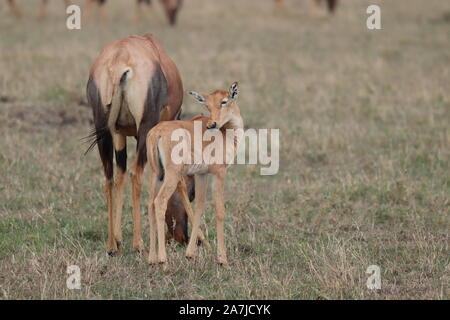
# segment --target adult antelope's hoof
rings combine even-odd
[[[113,257],[117,255],[118,253],[118,251],[116,250],[110,250],[112,251],[107,251],[107,254],[111,257]]]

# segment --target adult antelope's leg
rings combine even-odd
[[[17,8],[15,0],[7,0],[8,2],[9,7],[11,11],[16,17],[16,18],[20,19],[22,16],[22,15],[19,9]]]
[[[140,0],[136,0],[135,13],[135,21],[140,22],[142,19],[142,11],[143,9],[144,1]]]
[[[142,174],[144,169],[143,166],[138,164],[139,153],[133,163],[130,174],[131,174],[132,186],[132,193],[133,227],[133,248],[141,253],[145,252],[145,247],[142,238],[141,213],[140,203],[140,199],[142,183]]]
[[[107,22],[108,18],[105,7],[104,2],[100,2],[99,7],[98,5],[99,18],[102,23],[103,23]]]
[[[136,2],[135,11],[135,22],[140,22],[142,19],[142,15],[141,11],[142,9],[141,2],[139,1]]]
[[[216,215],[216,222],[217,244],[217,262],[223,265],[228,265],[226,251],[224,240],[224,215],[225,211],[224,202],[224,189],[225,173],[221,172],[215,176],[213,187],[213,196],[215,205]]]
[[[337,5],[338,0],[327,0],[327,6],[330,13],[334,13],[335,10]]]
[[[127,176],[126,177],[127,163],[126,137],[120,134],[115,133],[113,137],[116,161],[117,168],[116,173],[114,189],[114,201],[113,205],[114,211],[114,234],[119,250],[122,243],[122,238],[121,221],[123,208],[124,194],[126,184]]]
[[[141,213],[140,202],[142,183],[142,176],[147,160],[146,136],[153,125],[145,124],[140,126],[138,130],[137,143],[137,154],[131,168],[132,188],[132,196],[133,218],[134,227],[133,228],[133,248],[141,253],[145,253],[145,247],[142,238]]]
[[[322,0],[312,0],[311,11],[312,15],[318,15],[320,11],[319,11],[320,9]]]
[[[189,199],[187,192],[187,187],[184,178],[182,178],[179,183],[177,187],[177,190],[180,195],[180,197],[182,201],[187,214],[190,222],[192,226],[194,222],[194,214]],[[203,243],[204,243],[207,248],[210,248],[210,245],[208,241],[204,236],[200,228],[199,227],[198,236],[198,240],[199,240]]]
[[[135,13],[135,21],[137,22],[141,22],[142,18],[142,13],[144,9],[144,7],[148,8],[148,12],[151,17],[153,18],[154,14],[152,7],[152,5],[151,0],[136,0]]]
[[[113,197],[113,187],[114,183],[113,178],[113,143],[111,134],[107,131],[98,142],[98,147],[104,170],[105,177],[106,179],[104,187],[105,196],[107,204],[108,216],[108,231],[107,250],[108,254],[112,256],[116,254],[118,250],[116,242],[114,238],[114,234]]]
[[[48,0],[42,0],[41,5],[38,16],[38,19],[41,20],[45,18],[47,8],[48,4]]]
[[[154,203],[156,194],[157,182],[157,175],[154,171],[150,170],[150,188],[148,204],[148,213],[150,232],[150,244],[148,261],[151,265],[157,262],[156,243],[156,222],[155,207]]]
[[[166,170],[166,174],[164,178],[164,181],[154,202],[155,208],[157,228],[158,238],[158,260],[161,264],[167,262],[167,258],[165,244],[165,233],[164,229],[165,221],[165,216],[167,208],[167,204],[170,198],[176,189],[178,184],[179,178],[178,174],[174,173],[170,173],[170,171]]]
[[[283,6],[284,4],[284,0],[275,0],[275,4],[278,5],[279,5]]]
[[[204,210],[206,202],[207,180],[207,175],[195,175],[195,192],[196,200],[195,213],[194,218],[190,240],[186,252],[186,258],[192,258],[195,256],[197,245],[196,245],[199,232],[200,223],[202,214]]]
[[[85,0],[84,11],[84,17],[86,20],[86,21],[90,20],[90,19],[92,12],[95,0]]]

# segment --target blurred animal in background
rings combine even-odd
[[[327,6],[327,8],[330,13],[334,13],[336,9],[338,2],[338,0],[313,0],[315,4],[316,8],[320,8],[323,2],[325,1]]]
[[[8,5],[12,14],[16,16],[16,18],[21,18],[22,16],[21,10],[17,7],[16,0],[7,0]],[[45,18],[48,4],[48,0],[41,0],[41,4],[40,8],[38,12],[38,19],[42,20],[43,19]],[[69,0],[63,0],[65,7],[69,6],[72,2]]]
[[[182,5],[183,0],[159,0],[162,5],[166,15],[169,21],[170,25],[176,25],[177,15]],[[106,16],[104,10],[106,0],[86,0],[86,16],[88,20],[94,7],[97,7],[99,14],[101,20],[105,20]],[[135,15],[137,21],[142,20],[142,15],[143,7],[146,6],[151,9],[152,0],[136,0]]]
[[[85,4],[84,15],[83,15],[86,20],[90,20],[94,8],[98,11],[99,20],[103,22],[106,20],[106,16],[105,12],[104,5],[106,2],[106,0],[85,0]]]
[[[107,45],[101,52],[92,66],[87,86],[87,103],[92,107],[95,127],[93,133],[89,136],[93,140],[87,152],[97,145],[102,163],[106,180],[104,187],[108,213],[108,229],[107,252],[111,255],[115,255],[121,247],[122,239],[121,222],[127,164],[126,138],[131,136],[137,139],[137,153],[131,167],[133,224],[133,248],[142,253],[145,249],[142,239],[140,199],[142,182],[141,177],[147,160],[146,137],[150,129],[160,121],[177,119],[183,100],[183,86],[178,69],[157,40],[151,35],[142,36],[130,36]],[[177,194],[170,198],[167,212],[169,233],[180,243],[188,242],[186,213]],[[116,174],[113,178],[113,155],[116,159]],[[195,196],[191,190],[190,201]],[[192,181],[190,188],[193,191]]]
[[[334,13],[336,9],[338,2],[338,0],[312,0],[314,5],[315,9],[316,10],[321,7],[322,3],[325,1],[329,12],[332,13]],[[274,0],[276,5],[280,6],[284,6],[285,2],[285,0]]]
[[[160,0],[166,15],[169,21],[170,25],[175,25],[177,20],[177,16],[180,9],[183,3],[183,0]],[[138,0],[138,4],[140,2],[150,2],[150,0]]]

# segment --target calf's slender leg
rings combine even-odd
[[[184,178],[182,178],[179,183],[177,187],[177,190],[180,195],[180,197],[182,201],[187,214],[190,222],[192,226],[194,222],[194,215],[189,199],[187,192],[187,187]],[[198,240],[199,240],[203,243],[204,243],[207,248],[210,248],[210,245],[208,241],[204,236],[200,228],[198,231]]]
[[[148,261],[150,264],[154,264],[157,262],[156,243],[156,222],[155,207],[154,203],[156,194],[157,182],[157,175],[152,170],[150,173],[150,188],[148,204],[148,213],[150,232],[150,244]]]
[[[186,252],[186,258],[192,258],[196,255],[197,241],[199,231],[201,216],[204,210],[206,202],[207,180],[207,175],[195,175],[195,187],[196,203],[192,229],[190,240]]]
[[[167,204],[170,198],[176,189],[179,181],[179,176],[175,173],[168,173],[171,171],[166,171],[166,174],[164,178],[164,181],[154,202],[155,208],[157,229],[158,239],[158,259],[159,263],[167,263],[167,258],[165,245],[165,233],[164,229],[165,221],[165,216],[167,208]]]
[[[224,189],[225,173],[221,172],[215,176],[215,180],[213,184],[213,197],[215,205],[216,215],[217,249],[217,260],[219,264],[226,265],[228,264],[227,259],[226,250],[224,240],[224,215],[225,211],[224,202]]]

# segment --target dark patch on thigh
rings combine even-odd
[[[113,145],[112,136],[107,126],[108,114],[104,110],[101,101],[100,93],[94,79],[90,77],[87,85],[86,92],[88,104],[91,106],[93,114],[95,128],[87,138],[87,139],[91,139],[91,143],[86,153],[90,151],[97,144],[104,169],[105,176],[109,180],[113,178]]]
[[[149,131],[159,122],[160,116],[160,112],[167,103],[168,99],[168,88],[167,81],[160,66],[158,65],[149,83],[146,100],[144,106],[144,110],[143,117],[140,124],[138,133],[137,154],[138,158],[137,162],[139,167],[144,167],[147,160],[146,149],[146,138]]]
[[[111,136],[109,130],[107,126],[108,113],[104,111],[104,109],[102,105],[100,93],[94,79],[90,76],[87,86],[86,90],[87,102],[92,109],[93,116],[94,128],[89,135],[85,137],[86,141],[90,143],[88,148],[85,153],[86,154],[90,151],[104,138],[108,138],[108,135]]]

